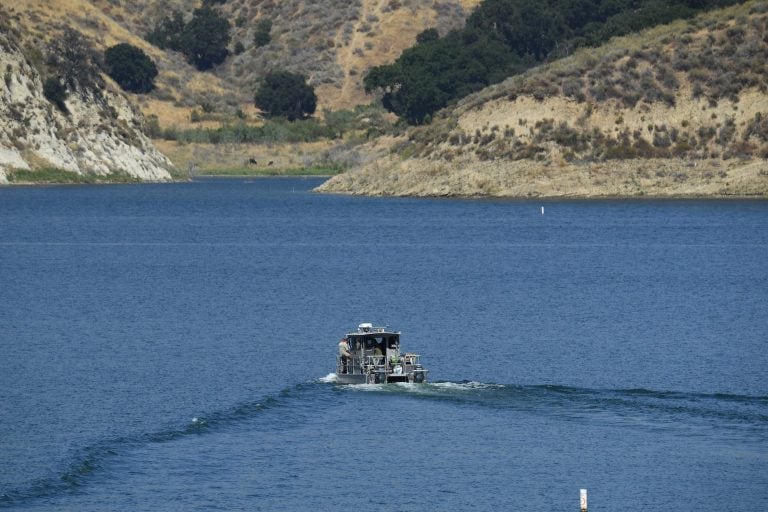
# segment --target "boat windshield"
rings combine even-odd
[[[388,351],[399,351],[399,338],[397,334],[387,333],[370,333],[372,334],[354,335],[350,335],[351,346],[354,352],[362,351],[367,355],[386,355]]]

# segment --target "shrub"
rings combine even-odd
[[[271,19],[263,19],[258,22],[254,35],[254,44],[257,48],[265,46],[271,42],[271,35],[272,23]]]
[[[158,73],[156,65],[141,49],[127,43],[121,43],[106,49],[104,57],[106,73],[115,80],[123,90],[138,93],[145,93],[151,91],[154,87],[154,80]]]
[[[229,53],[227,47],[231,39],[229,22],[215,10],[207,5],[193,11],[193,16],[189,23],[184,23],[182,14],[178,11],[172,11],[170,15],[160,20],[152,31],[146,36],[147,40],[160,48],[178,51],[184,54],[189,62],[200,70],[207,70],[224,61]]]
[[[53,77],[46,79],[43,85],[43,92],[45,97],[61,111],[64,113],[68,112],[64,102],[67,96],[67,92],[66,88],[59,77]]]
[[[428,28],[423,31],[416,36],[417,43],[422,44],[428,43],[432,41],[435,41],[439,39],[439,34],[436,28]]]
[[[48,47],[47,58],[47,63],[57,74],[62,86],[71,90],[86,89],[98,89],[103,84],[99,75],[100,61],[101,54],[95,51],[90,41],[82,33],[67,27],[60,38],[54,38]]]
[[[230,26],[227,20],[216,11],[207,6],[194,10],[193,17],[185,27],[182,37],[182,49],[188,60],[200,70],[207,70],[224,61],[229,53],[227,47],[230,41]]]
[[[177,51],[182,51],[182,43],[181,39],[185,26],[181,12],[174,10],[167,16],[158,21],[152,31],[146,36],[145,40],[162,49],[169,49]]]
[[[267,74],[254,98],[255,104],[269,117],[284,117],[290,121],[306,118],[315,113],[317,98],[313,88],[306,83],[306,79],[303,75],[280,71]]]

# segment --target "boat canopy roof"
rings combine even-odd
[[[398,331],[393,331],[387,328],[389,327],[374,326],[370,323],[363,323],[358,326],[358,330],[355,332],[351,332],[347,334],[348,337],[359,336],[364,335],[375,334],[395,335],[399,336],[400,332]]]
[[[394,343],[399,347],[399,340],[400,332],[391,330],[386,327],[375,327],[371,324],[360,324],[356,332],[347,333],[346,337],[351,341],[359,340],[362,341],[372,341],[375,343],[382,343],[388,346]]]

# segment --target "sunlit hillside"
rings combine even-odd
[[[392,144],[390,154],[327,182],[322,190],[337,192],[407,195],[582,196],[656,196],[767,195],[768,186],[768,4],[754,1],[609,41],[600,48],[578,50],[574,55],[533,69],[467,97],[440,113],[430,124],[414,128]]]
[[[253,104],[253,93],[264,74],[274,69],[304,73],[317,91],[319,110],[345,108],[370,102],[361,85],[362,76],[371,67],[392,61],[406,48],[413,44],[417,34],[427,28],[436,27],[441,32],[460,27],[478,0],[323,0],[310,2],[305,0],[229,0],[217,6],[231,24],[230,55],[224,63],[207,72],[198,71],[176,52],[157,49],[143,38],[161,18],[177,9],[188,18],[200,2],[196,0],[20,0],[7,7],[10,17],[23,34],[27,48],[42,48],[66,26],[71,26],[91,39],[98,51],[124,41],[140,48],[154,59],[160,71],[153,93],[134,97],[146,115],[156,115],[161,125],[183,127],[190,124],[194,111],[205,114],[197,117],[197,121],[216,120],[238,113],[254,120],[257,113]],[[272,23],[270,42],[263,46],[254,45],[254,32],[261,19]]]

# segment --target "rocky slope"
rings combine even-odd
[[[399,195],[532,196],[768,196],[768,8],[764,2],[749,3],[629,37],[617,39],[602,48],[583,51],[472,95],[436,118],[430,125],[412,129],[407,136],[393,143],[389,154],[367,165],[329,180],[319,190],[329,192]]]
[[[43,93],[43,83],[39,72],[30,62],[9,33],[0,33],[0,68],[4,78],[0,85],[0,183],[6,182],[11,169],[28,169],[56,168],[74,173],[101,176],[119,175],[140,180],[162,181],[170,179],[170,161],[157,150],[143,132],[143,116],[125,97],[109,86],[101,90],[69,95],[65,102],[66,114],[53,106]]]

